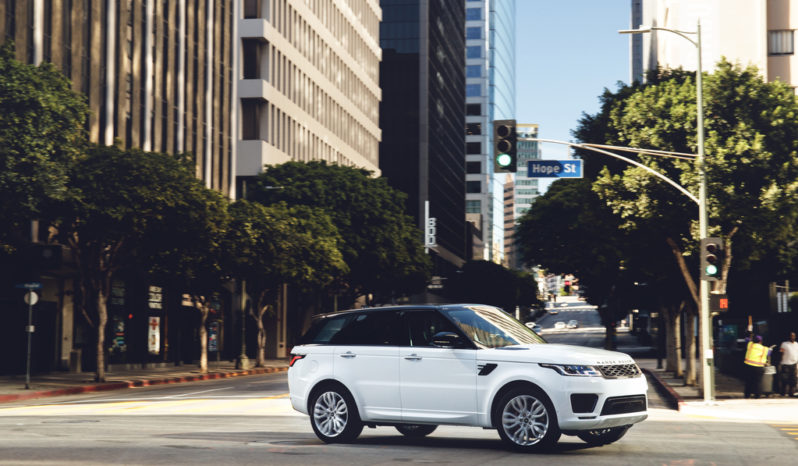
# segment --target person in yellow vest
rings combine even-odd
[[[744,397],[748,398],[753,395],[755,399],[761,397],[761,383],[765,367],[768,363],[768,359],[770,354],[770,349],[762,344],[762,337],[759,335],[755,335],[752,340],[748,342],[744,363],[745,365],[746,373],[744,393]]]

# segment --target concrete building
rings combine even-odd
[[[485,247],[481,248],[482,256],[477,258],[501,263],[504,250],[503,205],[503,194],[504,177],[494,173],[492,139],[492,121],[496,119],[513,119],[515,114],[515,0],[465,0],[466,17],[466,211],[475,227],[482,231]]]
[[[539,160],[541,156],[538,142],[529,140],[538,137],[538,124],[517,123],[516,127],[517,145],[517,172],[513,178],[505,182],[504,197],[504,214],[505,258],[504,262],[507,267],[517,269],[523,268],[519,250],[513,238],[516,225],[518,221],[530,208],[540,194],[538,184],[538,179],[528,177],[527,169],[529,160]],[[512,201],[508,201],[508,192],[512,192]],[[508,187],[509,182],[512,186]]]
[[[381,136],[378,113],[381,96],[379,85],[379,66],[381,55],[379,32],[382,15],[378,0],[242,0],[235,3],[243,6],[235,35],[241,46],[235,58],[241,65],[237,71],[236,104],[236,152],[234,163],[239,189],[247,178],[259,174],[265,165],[296,161],[325,161],[336,164],[361,167],[379,174],[379,144]]]
[[[186,1],[159,2],[136,0],[0,0],[0,39],[15,41],[17,59],[30,64],[51,63],[70,79],[74,90],[84,94],[92,112],[86,125],[90,142],[109,145],[121,140],[122,146],[169,153],[188,152],[194,155],[197,176],[208,187],[230,195],[234,184],[231,93],[234,88],[234,45],[232,32],[238,2]],[[113,334],[108,359],[110,364],[191,360],[198,347],[176,290],[166,290],[140,277],[119,277],[113,281],[109,303],[109,335]],[[35,313],[36,345],[33,364],[34,371],[81,367],[81,348],[84,368],[92,365],[93,334],[74,304],[78,290],[66,250],[63,265],[41,277],[41,297]],[[0,339],[0,353],[11,356],[0,362],[0,372],[19,372],[24,338],[20,301],[13,287],[14,271],[0,270],[2,285],[0,289],[0,311],[5,322]],[[230,313],[230,296],[219,297],[217,310]],[[162,344],[147,347],[152,322]],[[33,227],[31,237],[40,242]],[[185,317],[187,325],[180,324]]]
[[[435,268],[434,274],[445,278],[461,267],[467,258],[467,235],[465,205],[465,107],[465,72],[464,7],[463,0],[420,0],[412,2],[401,0],[381,0],[383,19],[379,40],[383,50],[383,58],[380,68],[380,85],[383,95],[379,113],[380,126],[383,131],[379,157],[380,169],[391,186],[407,194],[407,210],[421,230],[425,230],[425,204],[429,202],[429,216],[436,219],[436,246],[428,248]]]
[[[798,3],[793,0],[632,0],[631,28],[651,26],[694,32],[700,19],[702,36],[702,68],[709,72],[722,57],[744,66],[755,65],[767,81],[782,80],[795,88],[798,83],[798,61],[795,56],[795,30],[798,26]],[[631,80],[643,80],[645,70],[654,69],[658,66],[673,68],[681,67],[687,70],[695,70],[697,63],[697,48],[685,39],[666,30],[647,34],[633,35],[631,41]]]

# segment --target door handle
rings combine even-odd
[[[414,353],[414,354],[409,355],[404,357],[404,359],[413,361],[422,359],[422,357],[421,357]]]
[[[341,354],[340,353],[340,357],[345,358],[353,358],[357,355],[349,351],[348,352]]]

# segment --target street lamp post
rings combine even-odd
[[[698,153],[696,159],[696,164],[699,174],[699,240],[707,238],[707,181],[705,165],[704,133],[703,100],[702,52],[701,39],[701,28],[699,19],[695,32],[683,31],[659,27],[651,27],[643,29],[623,30],[618,32],[624,34],[636,34],[649,33],[653,31],[667,31],[678,35],[687,40],[697,48],[697,69],[696,76],[697,98],[697,137]],[[700,278],[699,301],[699,313],[701,333],[701,349],[703,390],[705,403],[712,401],[714,395],[713,370],[713,353],[710,343],[709,294],[708,281]],[[688,36],[696,36],[695,40]]]

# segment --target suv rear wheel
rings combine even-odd
[[[495,419],[500,436],[511,448],[522,451],[541,451],[552,447],[560,437],[560,432],[554,408],[548,398],[538,389],[530,387],[512,389],[503,395],[496,407]]]
[[[363,425],[359,417],[355,403],[349,392],[342,387],[332,385],[315,390],[311,398],[310,410],[312,427],[317,437],[326,443],[344,443],[354,440],[362,431]]]
[[[395,426],[398,431],[404,435],[408,437],[413,437],[417,438],[424,437],[430,434],[437,429],[437,425],[404,424],[400,424]]]
[[[577,435],[580,439],[593,446],[599,446],[612,443],[618,440],[624,436],[631,426],[625,426],[621,427],[618,427],[584,431],[578,433]]]

